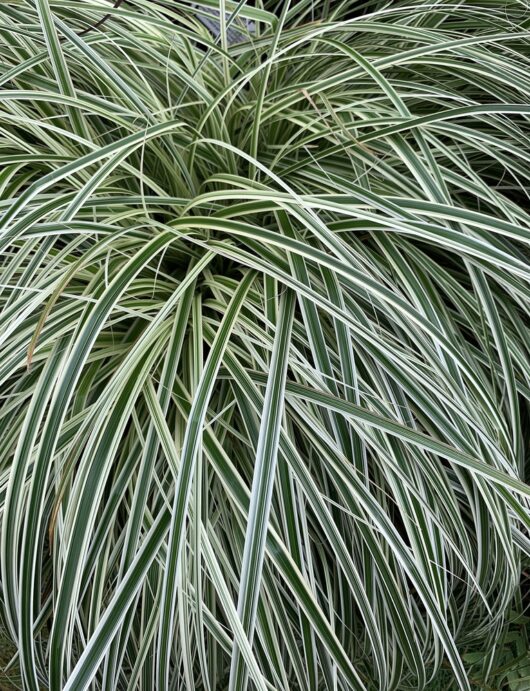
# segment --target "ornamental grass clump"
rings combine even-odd
[[[27,690],[276,691],[527,688],[529,527],[530,275],[530,20],[521,1],[263,2],[126,0],[115,7],[103,0],[18,0],[0,5],[0,437],[1,606],[6,636],[17,651],[10,663]]]

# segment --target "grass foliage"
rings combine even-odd
[[[261,2],[130,0],[113,9],[107,0],[17,0],[0,4],[0,437],[1,593],[6,629],[18,652],[12,661],[28,691],[101,689],[239,691],[530,688],[527,619],[530,536],[528,457],[530,378],[529,284],[530,204],[530,21],[527,2],[434,0]],[[212,7],[220,9],[220,33],[215,39],[198,15],[212,19]],[[242,42],[227,40],[235,27]]]

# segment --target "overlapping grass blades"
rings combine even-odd
[[[529,335],[530,25],[521,2],[501,2],[184,2],[130,1],[113,10],[104,0],[22,0],[0,5],[0,301],[0,479],[2,607],[26,688],[174,690],[467,689],[482,684],[525,684],[525,593],[519,582],[530,553],[528,465]],[[517,632],[515,666],[499,662],[509,626]],[[214,40],[196,13],[220,9],[220,37]],[[249,34],[245,42],[229,45],[227,28]]]

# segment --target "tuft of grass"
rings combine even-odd
[[[528,688],[528,633],[530,339],[529,324],[530,19],[524,2],[418,0],[260,2],[127,0],[115,7],[102,0],[20,0],[0,5],[0,573],[2,610],[27,691],[88,689],[277,691]]]
[[[5,623],[0,613],[0,690],[10,691],[21,688],[21,679],[19,666],[16,661],[17,650],[7,629]]]

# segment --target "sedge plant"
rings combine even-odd
[[[3,629],[12,646],[10,665],[27,691],[137,690],[142,691],[344,691],[530,689],[527,628],[529,535],[530,268],[530,17],[526,3],[513,0],[228,1],[104,0],[16,0],[0,4],[0,446],[1,598]]]

